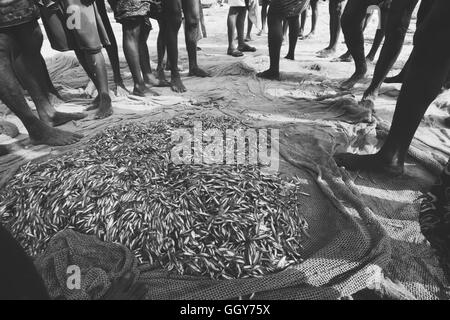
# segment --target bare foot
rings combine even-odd
[[[129,92],[125,86],[122,79],[115,81],[113,86],[112,90],[115,96],[119,96],[124,95],[121,93],[124,91],[127,93],[125,94],[129,94]],[[122,92],[120,92],[121,90]]]
[[[163,67],[159,67],[157,70],[157,77],[160,83],[160,86],[163,87],[170,87],[170,82],[167,81],[165,74],[164,69]]]
[[[73,121],[80,120],[86,117],[86,114],[82,113],[70,113],[58,112],[59,111],[55,112],[53,116],[49,118],[49,121],[44,121],[48,124],[54,127],[62,125],[68,122]]]
[[[397,176],[403,174],[404,170],[404,166],[403,163],[397,163],[394,161],[385,159],[382,155],[378,154],[368,155],[359,155],[348,153],[344,153],[340,154],[335,154],[334,159],[339,167],[345,167],[345,169],[352,171],[362,170],[372,172],[384,173],[388,174],[392,176]]]
[[[111,286],[108,291],[102,299],[103,300],[143,300],[148,291],[148,287],[145,283],[139,282],[134,283],[132,274],[128,271],[124,276],[112,282]]]
[[[265,32],[265,30],[260,30],[257,34],[257,36],[262,36]]]
[[[280,80],[280,73],[276,71],[273,71],[269,69],[263,72],[259,73],[256,74],[257,77],[266,79],[271,80]]]
[[[285,56],[285,59],[294,60],[295,60],[295,59],[294,55],[288,54]]]
[[[42,121],[36,119],[36,122],[29,128],[29,132],[30,140],[33,145],[39,145],[60,146],[72,144],[78,142],[83,136],[83,135],[62,130],[50,127]]]
[[[351,62],[353,61],[353,57],[351,56],[350,52],[347,52],[337,58],[333,59],[332,62]]]
[[[144,82],[148,85],[152,86],[156,86],[156,87],[160,86],[160,82],[152,73],[144,75]]]
[[[403,79],[400,74],[392,77],[389,77],[385,78],[384,83],[403,83]]]
[[[365,76],[366,72],[362,73],[364,72],[358,73],[360,72],[355,72],[349,79],[341,83],[340,87],[345,90],[347,90],[351,89],[360,81],[365,78]]]
[[[172,77],[171,82],[171,89],[175,92],[179,93],[186,92],[187,90],[186,88],[179,77]]]
[[[317,51],[317,56],[321,58],[328,58],[333,55],[335,54],[336,50],[333,48],[326,48],[322,50],[321,49],[318,53]]]
[[[95,116],[95,119],[102,119],[111,116],[113,113],[111,99],[108,95],[104,94],[102,95],[101,95],[99,103],[97,112]]]
[[[244,40],[245,42],[249,42],[253,41],[253,40],[250,35],[247,35]]]
[[[151,96],[159,96],[159,93],[149,88],[145,85],[135,85],[132,94],[138,96],[142,97]]]
[[[203,70],[198,67],[189,71],[189,76],[204,77],[210,77],[210,74],[207,72]]]
[[[375,101],[378,97],[379,93],[379,90],[377,89],[372,89],[370,86],[364,93],[362,99],[362,101],[366,101],[366,100],[370,101],[375,102]]]
[[[303,37],[303,40],[311,39],[314,38],[315,34],[315,32],[310,32],[309,34]]]

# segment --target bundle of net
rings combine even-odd
[[[171,131],[186,123],[174,121],[160,121],[122,125],[109,128],[89,141],[84,148],[38,163],[31,162],[20,169],[0,194],[0,222],[7,227],[32,256],[42,253],[51,237],[58,232],[68,228],[84,234],[94,235],[105,241],[116,242],[127,246],[141,262],[155,265],[177,274],[223,279],[258,277],[283,270],[302,261],[303,245],[308,225],[300,211],[302,200],[301,186],[296,179],[286,180],[274,175],[264,174],[258,165],[190,164],[174,165],[169,157],[172,146]],[[222,129],[240,125],[228,119],[213,119],[209,122]]]

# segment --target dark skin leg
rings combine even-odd
[[[46,82],[46,70],[42,69],[40,49],[41,49],[43,38],[41,31],[37,23],[33,23],[33,30],[27,29],[18,29],[16,32],[21,54],[14,60],[14,69],[20,81],[31,96],[36,106],[40,119],[51,126],[58,126],[74,120],[80,120],[86,116],[82,113],[69,113],[57,112],[49,100],[48,93],[42,89],[42,84]],[[21,39],[27,39],[27,41],[21,41]],[[29,36],[23,33],[29,33]]]
[[[375,37],[370,51],[366,57],[367,62],[373,62],[375,58],[375,56],[382,43],[385,36],[387,21],[389,14],[390,9],[385,7],[381,7],[380,18],[381,22],[380,25],[381,29],[377,29]]]
[[[263,2],[261,9],[261,13],[262,29],[257,35],[260,36],[264,33],[266,32],[267,22],[267,18],[268,4],[267,2]]]
[[[299,35],[299,39],[303,40],[304,38],[304,33],[306,22],[308,15],[308,10],[305,10],[300,16],[300,26]]]
[[[251,30],[252,32],[253,24],[249,17],[247,20],[247,34],[244,40],[245,41],[247,42],[252,41],[251,34]]]
[[[166,28],[164,19],[159,19],[158,22],[159,27],[159,31],[157,41],[157,53],[158,57],[157,76],[159,82],[161,86],[170,86],[170,84],[166,79],[164,69],[164,58],[166,50],[165,37]]]
[[[112,68],[114,80],[114,84],[113,91],[117,96],[119,87],[128,92],[123,82],[120,70],[120,66],[117,42],[109,19],[105,5],[105,0],[96,0],[96,3],[99,14],[100,15],[108,36],[111,45],[105,47]]]
[[[58,98],[58,99],[63,100],[63,99],[56,88],[55,88],[53,83],[50,77],[47,66],[45,60],[40,53],[41,66],[41,70],[45,71],[44,72],[44,81],[41,83],[42,89],[45,92],[52,94]]]
[[[330,41],[329,46],[322,50],[317,53],[321,56],[325,58],[333,55],[336,51],[341,31],[341,18],[344,6],[342,1],[336,0],[329,0],[330,25]]]
[[[450,14],[450,3],[446,0],[436,0],[429,17],[425,21],[415,35],[415,46],[411,58],[411,64],[399,96],[390,131],[384,145],[378,153],[371,155],[337,154],[335,158],[337,164],[349,170],[362,170],[384,172],[394,175],[403,173],[405,159],[410,145],[416,131],[428,107],[439,93],[450,69],[450,43],[442,40],[450,38],[450,22],[447,18]]]
[[[352,62],[353,60],[353,58],[349,50],[346,51],[346,52],[337,58],[332,60],[334,61],[332,62]],[[365,31],[370,20],[372,16],[372,13],[367,13],[365,19],[364,19],[362,28],[363,32]],[[373,49],[373,46],[372,47]],[[367,60],[367,57],[366,58]]]
[[[79,141],[82,137],[81,135],[60,130],[52,127],[35,117],[33,113],[27,104],[12,66],[12,56],[16,56],[21,54],[20,47],[16,41],[16,34],[18,29],[26,29],[30,26],[27,24],[14,29],[14,31],[8,33],[4,32],[0,32],[0,98],[3,103],[21,120],[28,132],[30,137],[31,143],[36,144],[44,144],[54,146],[67,145]],[[20,39],[20,41],[34,41],[30,38],[31,32],[24,32],[25,37]]]
[[[283,29],[283,36],[282,40],[284,43],[285,38],[286,38],[289,25],[288,21],[285,19],[283,19],[283,25],[282,23]]]
[[[135,19],[133,20],[125,21],[122,23],[123,31],[123,48],[128,65],[132,74],[134,85],[133,94],[139,96],[144,97],[147,95],[154,95],[154,92],[147,87],[145,83],[141,68],[141,58],[140,43],[141,35],[144,25],[144,19]]]
[[[313,37],[314,37],[316,29],[318,18],[319,13],[318,8],[318,2],[319,1],[315,0],[310,3],[312,13],[311,17],[311,21],[312,27],[310,33],[304,37],[302,38],[305,39],[309,39]],[[306,9],[305,12],[307,11]]]
[[[421,1],[419,9],[417,15],[417,23],[416,21],[417,26],[416,27],[418,28],[424,20],[430,11],[433,5],[434,0],[430,0],[428,1]],[[402,83],[409,65],[410,59],[410,57],[405,64],[403,68],[399,74],[395,76],[387,78],[383,81],[386,83]]]
[[[289,50],[287,56],[284,58],[288,59],[293,60],[295,59],[295,50],[297,43],[298,39],[299,27],[299,16],[296,16],[288,19],[289,29]]]
[[[275,14],[269,9],[268,20],[268,26],[269,32],[268,36],[269,48],[270,64],[270,68],[263,72],[257,74],[258,77],[267,79],[272,80],[280,80],[279,66],[280,54],[282,43],[283,34],[283,30],[282,26],[283,18]]]
[[[185,19],[185,39],[189,62],[189,76],[206,77],[210,76],[207,72],[199,68],[197,61],[197,34],[199,26],[200,20],[200,2],[197,0],[182,0],[182,6]],[[178,60],[175,65],[176,67],[178,64]]]
[[[246,8],[242,7],[231,7],[229,13],[227,22],[228,32],[228,52],[236,50],[236,47],[234,42],[235,36],[235,30],[237,31],[238,47],[241,47],[245,45],[244,38],[244,29],[246,13],[247,13]]]
[[[414,9],[418,1],[416,0],[397,0],[392,2],[391,9],[386,28],[386,37],[385,42],[380,53],[379,59],[376,65],[372,81],[370,85],[365,92],[363,96],[363,100],[369,100],[374,102],[378,95],[382,83],[385,78],[397,59],[401,51]]]
[[[363,22],[366,15],[367,9],[371,3],[370,1],[356,0],[349,0],[342,16],[342,28],[347,46],[355,62],[355,72],[350,78],[342,83],[341,87],[346,90],[353,88],[355,84],[364,78],[367,72],[367,65],[365,57],[364,42],[364,37],[362,27]]]
[[[150,26],[145,23],[142,26],[139,43],[139,47],[140,65],[142,72],[144,81],[147,85],[152,86],[160,86],[159,80],[153,75],[150,63],[150,56],[147,41],[151,30]]]
[[[177,69],[178,57],[178,42],[177,40],[178,32],[181,26],[182,19],[181,15],[182,9],[181,4],[179,0],[167,0],[162,2],[164,18],[166,22],[165,36],[167,49],[168,59],[171,65],[171,80],[170,84],[173,91],[181,93],[187,91],[183,83],[182,83],[178,68]]]
[[[75,51],[80,63],[96,87],[98,94],[97,98],[96,98],[92,107],[87,108],[87,110],[98,109],[95,116],[96,119],[100,119],[105,118],[113,114],[111,99],[109,95],[108,79],[105,60],[101,52],[90,52],[83,50],[77,50]]]

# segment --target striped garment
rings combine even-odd
[[[308,9],[311,0],[271,0],[270,5],[269,11],[273,14],[280,16],[283,18],[288,18],[300,15],[303,11]]]

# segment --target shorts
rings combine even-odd
[[[308,9],[311,0],[272,0],[269,9],[269,14],[274,15],[280,16],[284,19],[294,17],[300,15],[304,11]]]
[[[95,3],[87,6],[83,5],[81,0],[62,0],[51,6],[40,6],[42,20],[51,46],[54,50],[61,51],[82,50],[94,53],[100,52],[103,47],[110,45],[110,41]],[[74,14],[70,10],[70,6],[76,6],[80,11],[80,15],[79,26]]]
[[[32,0],[0,0],[0,28],[5,28],[19,25],[27,23],[31,21],[39,18],[39,11],[37,7]]]
[[[246,5],[245,0],[228,0],[228,5],[231,7],[246,7]]]
[[[159,18],[159,13],[154,11],[160,11],[160,1],[152,0],[111,0],[110,2],[115,18],[118,23],[122,23],[127,20],[139,18],[150,18],[152,10],[154,13],[152,17],[156,19]]]

